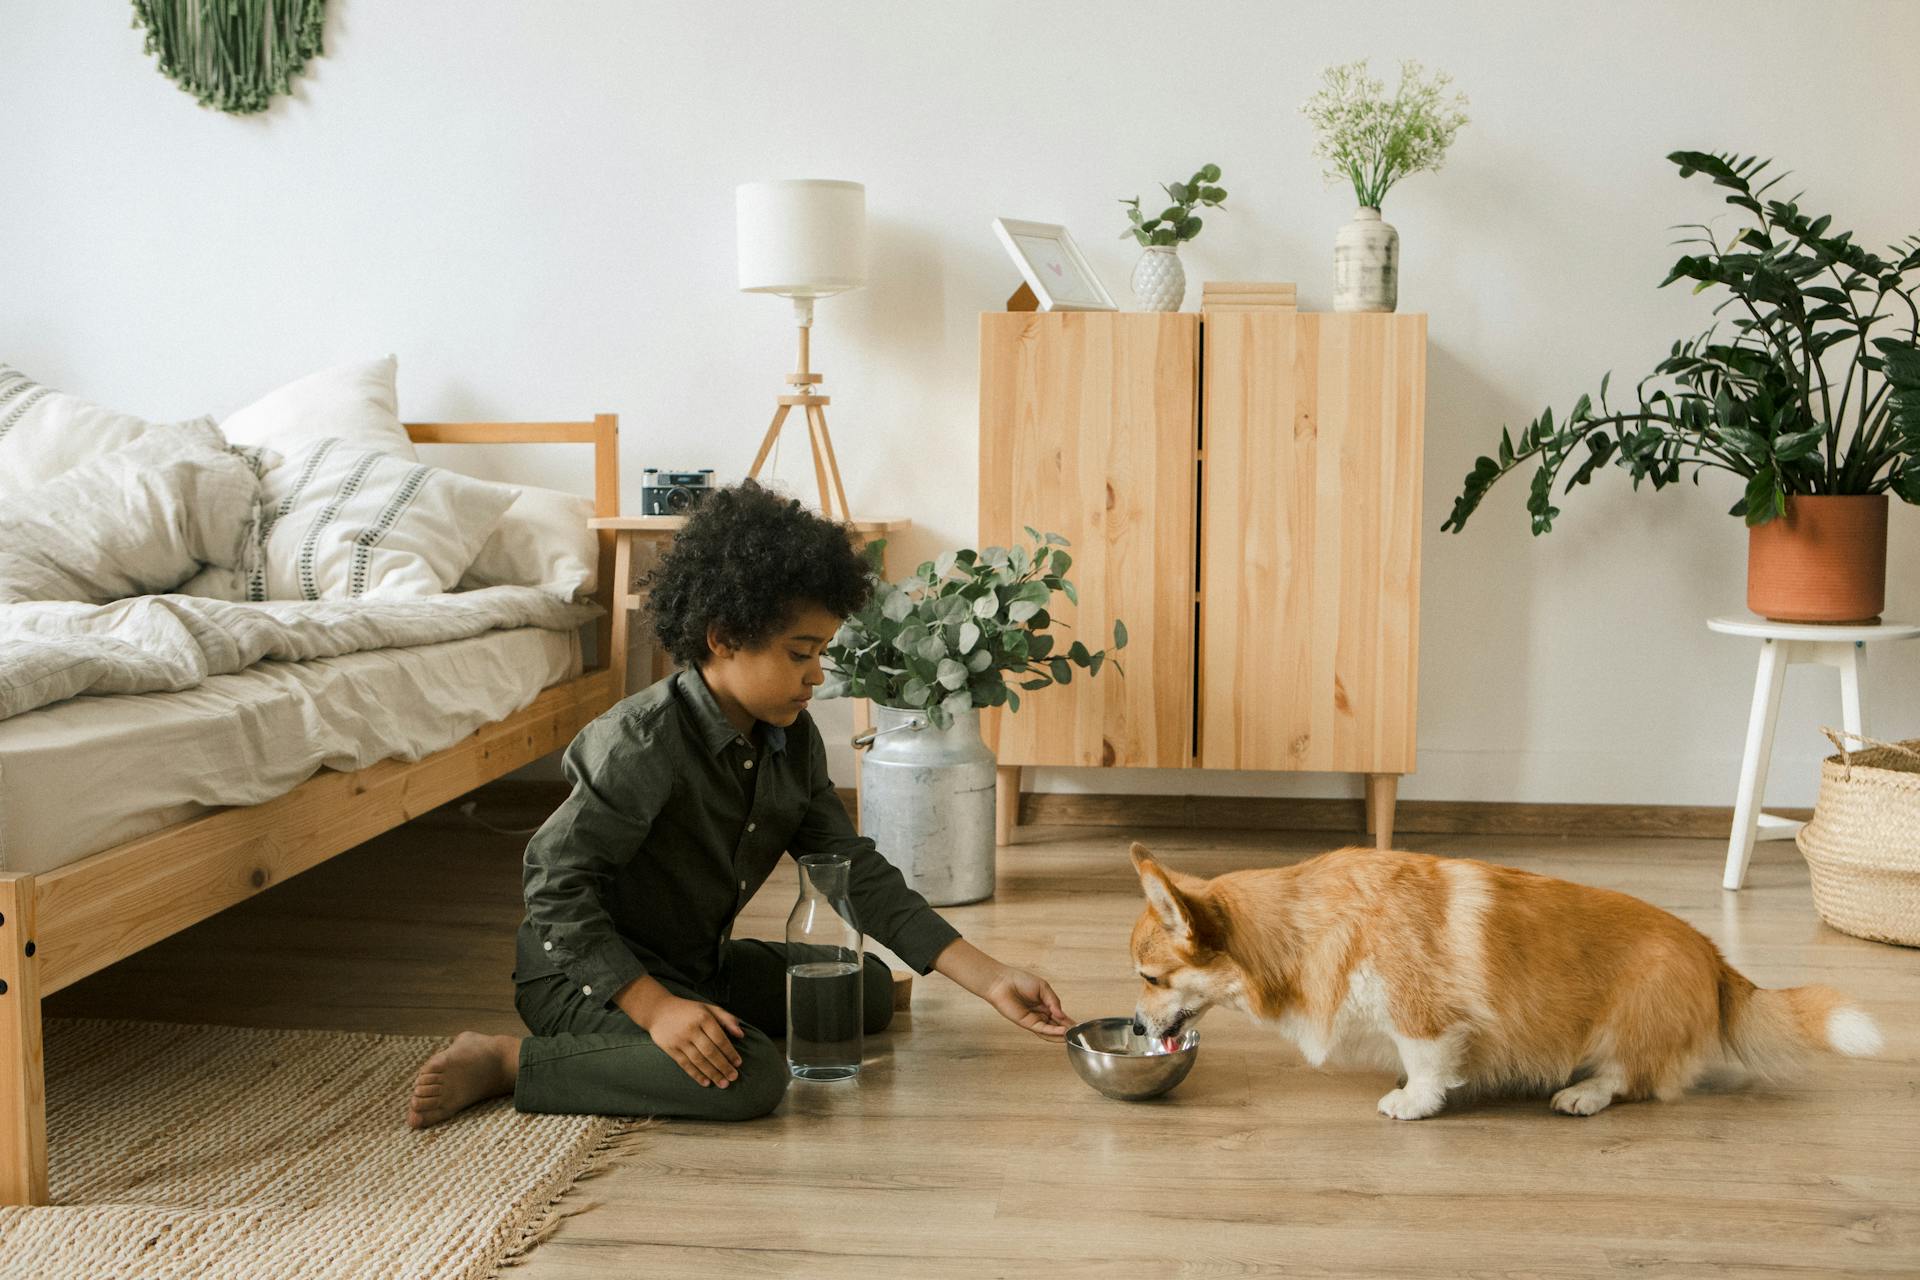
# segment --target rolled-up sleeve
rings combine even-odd
[[[810,754],[810,783],[807,807],[789,848],[796,857],[817,853],[843,854],[851,860],[850,893],[859,926],[923,975],[930,972],[938,955],[961,934],[908,885],[897,868],[879,853],[873,840],[858,834],[829,776],[824,743],[817,729],[809,721],[806,748]]]
[[[605,905],[606,889],[612,878],[638,854],[653,823],[672,793],[672,774],[648,748],[655,723],[628,716],[603,716],[578,735],[563,755],[563,771],[572,788],[568,797],[531,838],[523,863],[523,887],[528,918],[552,961],[587,994],[608,1001],[624,986],[647,973],[647,968],[622,939]]]

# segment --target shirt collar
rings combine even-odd
[[[681,691],[692,711],[703,742],[711,754],[716,755],[732,742],[741,737],[740,733],[726,717],[701,673],[693,666],[679,672],[678,680]],[[763,741],[771,752],[783,752],[786,746],[786,732],[784,728],[757,720]]]

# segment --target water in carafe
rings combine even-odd
[[[787,924],[787,1054],[791,1073],[796,1079],[822,1081],[851,1079],[859,1073],[863,1048],[863,937],[855,921],[849,894],[850,859],[840,855],[808,855],[799,859],[800,894]]]

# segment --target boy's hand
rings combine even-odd
[[[675,996],[652,978],[641,978],[621,991],[615,1001],[689,1076],[704,1086],[725,1088],[738,1079],[742,1057],[731,1041],[745,1036],[744,1028],[733,1014],[719,1006]]]
[[[1003,964],[963,938],[955,938],[940,952],[933,967],[988,1003],[1006,1019],[1046,1040],[1060,1042],[1075,1023],[1063,1012],[1057,996],[1046,981],[1027,971]]]
[[[1060,1041],[1074,1024],[1064,1013],[1057,996],[1046,981],[1025,970],[1007,967],[981,996],[1004,1017],[1045,1040]]]

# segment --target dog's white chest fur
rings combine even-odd
[[[1333,1061],[1338,1065],[1399,1067],[1399,1055],[1391,1035],[1392,1028],[1385,982],[1369,965],[1357,965],[1349,974],[1347,994],[1328,1025],[1297,1010],[1284,1014],[1275,1025],[1281,1033],[1296,1044],[1309,1064],[1318,1067]]]

